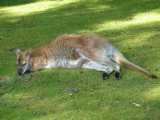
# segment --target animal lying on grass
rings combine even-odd
[[[113,72],[115,73],[115,77],[118,79],[122,78],[121,77],[119,64],[123,65],[131,69],[135,70],[144,74],[154,79],[158,78],[157,77],[140,67],[130,62],[124,57],[120,51],[119,51],[114,47],[105,39],[95,34],[86,34],[82,35],[64,35],[49,43],[32,51],[29,49],[24,52],[21,52],[20,49],[16,48],[13,49],[15,52],[17,56],[18,74],[22,75],[26,73],[37,71],[41,69],[50,68],[86,68],[104,72],[103,77],[105,79],[107,79],[109,75]]]

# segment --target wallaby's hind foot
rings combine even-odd
[[[120,72],[116,71],[115,74],[115,76],[117,80],[121,79],[121,75]],[[110,74],[106,73],[103,73],[103,80],[107,80]]]
[[[115,76],[117,80],[121,79],[121,75],[120,72],[116,71],[115,74]]]
[[[107,73],[103,73],[103,80],[107,80],[109,76]]]

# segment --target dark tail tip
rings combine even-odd
[[[157,76],[153,75],[152,74],[151,78],[156,79],[157,79]]]

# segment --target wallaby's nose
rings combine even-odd
[[[22,71],[23,73],[22,69],[19,69],[18,72],[19,75],[22,75]]]

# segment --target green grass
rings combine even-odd
[[[124,0],[55,0],[31,0],[25,1],[1,0],[0,17],[0,90],[0,119],[3,120],[83,120],[153,120],[160,120],[160,52],[160,13],[158,0],[134,0],[130,1]],[[18,47],[24,51],[29,48],[37,48],[63,34],[71,34],[73,33],[78,34],[91,33],[95,33],[110,40],[111,43],[115,46],[130,60],[158,76],[158,79],[154,80],[147,77],[132,70],[121,67],[122,79],[117,81],[112,74],[109,79],[105,81],[102,80],[102,72],[98,72],[93,70],[79,69],[48,69],[29,74],[22,76],[17,75],[16,56],[15,53],[7,50],[14,47]],[[71,91],[70,88],[78,89],[78,92]],[[140,104],[142,106],[136,106],[132,103]]]

